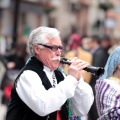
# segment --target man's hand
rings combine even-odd
[[[82,73],[82,71],[85,67],[90,66],[88,65],[90,64],[85,61],[81,60],[76,57],[74,57],[74,58],[70,60],[71,64],[68,69],[68,75],[72,75],[74,77],[78,80],[80,80]]]

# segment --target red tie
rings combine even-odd
[[[55,120],[61,120],[60,113],[60,111],[57,111],[57,119]]]

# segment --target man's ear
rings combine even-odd
[[[39,49],[41,49],[37,46],[39,45],[33,45],[33,49],[35,53],[35,54],[39,54]]]

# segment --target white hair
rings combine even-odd
[[[28,43],[28,47],[31,54],[32,55],[34,56],[35,54],[33,49],[33,45],[35,44],[42,43],[40,44],[45,44],[49,42],[49,40],[53,40],[51,39],[57,37],[60,35],[60,32],[55,28],[46,27],[42,26],[43,27],[39,27],[33,30],[30,34]],[[42,46],[40,46],[40,48],[45,48]]]

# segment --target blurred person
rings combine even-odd
[[[5,36],[6,42],[6,53],[10,51],[12,48],[12,44],[13,40],[12,42],[12,36],[10,34],[6,34]]]
[[[113,37],[111,40],[112,44],[108,51],[109,54],[111,54],[114,49],[119,46],[120,46],[120,37]]]
[[[82,116],[87,114],[93,102],[94,97],[93,94],[91,87],[85,82],[84,81],[82,75],[82,69],[89,65],[87,62],[81,60],[76,57],[70,60],[71,64],[69,67],[68,73],[67,77],[61,68],[59,68],[60,59],[62,50],[63,49],[60,36],[59,37],[59,32],[58,30],[54,28],[44,27],[39,27],[32,31],[29,38],[28,44],[30,52],[32,56],[28,61],[16,79],[14,85],[12,89],[10,102],[9,102],[6,120],[68,120],[68,110],[72,112],[75,116]]]
[[[105,55],[107,60],[109,56],[109,50],[112,46],[111,38],[109,36],[105,35],[101,37],[100,40],[100,45],[103,49],[106,54]]]
[[[74,33],[68,38],[70,39],[68,43],[67,48],[68,52],[66,52],[64,56],[67,58],[69,58],[78,57],[78,58],[87,62],[91,65],[92,63],[92,54],[89,52],[85,50],[81,47],[82,38],[79,34],[75,33]],[[82,73],[83,71],[83,77],[86,82],[89,83],[91,78],[91,74],[83,70]],[[67,75],[68,71],[68,65],[64,65],[64,69]]]
[[[120,118],[120,111],[119,113],[120,109],[120,46],[116,48],[115,48],[110,55],[107,62],[105,67],[105,71],[103,75],[97,80],[95,88],[96,90],[96,98],[97,108],[99,115],[99,119],[97,120],[119,120]]]
[[[91,40],[90,45],[90,50],[93,56],[92,66],[99,67],[103,67],[103,69],[105,65],[108,58],[107,56],[106,58],[106,54],[102,47],[100,45],[100,40],[98,36],[97,35],[93,35],[90,40]],[[91,108],[89,113],[91,120],[97,120],[98,116],[97,109],[96,110],[96,105],[95,100]],[[95,95],[95,86],[96,80],[99,78],[97,76],[93,75],[92,76],[90,82],[90,86],[92,87],[94,95]]]
[[[7,65],[8,69],[19,69],[17,70],[23,69],[21,68],[25,65],[26,61],[26,58],[28,54],[27,51],[27,44],[24,44],[26,43],[19,41],[21,42],[17,42],[15,45],[15,48],[9,52],[4,56],[7,61]]]
[[[88,37],[86,37],[82,39],[82,41],[81,45],[84,50],[89,51],[90,51],[90,44],[91,40],[90,39],[92,38]]]
[[[99,66],[100,67],[104,67],[108,58],[107,59],[105,55],[104,57],[105,53],[104,50],[101,46],[100,44],[100,40],[99,36],[95,35],[93,35],[90,40],[89,45],[89,49],[93,56],[93,58],[92,65],[98,67]],[[102,63],[101,61],[102,59]]]
[[[7,52],[3,57],[3,62],[6,68],[6,71],[2,80],[1,84],[1,88],[3,91],[2,104],[3,104],[7,105],[10,98],[10,95],[13,84],[15,78],[18,74],[20,71],[24,66],[26,62],[26,58],[27,54],[26,51],[26,47],[27,45],[22,42],[18,42],[18,40],[15,47],[12,51]]]
[[[108,53],[109,48],[110,50],[111,44],[111,38],[107,35],[105,35],[101,37],[100,40],[100,44],[103,49]]]

